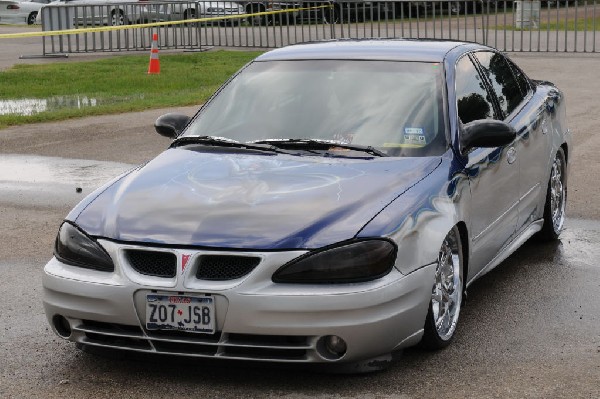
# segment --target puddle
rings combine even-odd
[[[598,269],[598,263],[596,260],[600,255],[600,246],[597,244],[600,243],[600,222],[595,220],[575,219],[571,219],[567,218],[565,222],[565,229],[560,237],[561,246],[560,251],[561,256],[566,259],[575,264],[584,265],[589,265]]]
[[[49,206],[59,204],[73,205],[96,188],[127,170],[132,169],[134,165],[122,163],[50,157],[15,155],[7,155],[3,154],[0,158],[0,202],[18,205],[28,204],[42,206]]]
[[[124,103],[136,99],[144,99],[143,95],[137,96],[118,97],[104,98],[92,98],[85,96],[57,96],[44,99],[26,99],[0,100],[0,115],[12,115],[29,116],[45,112],[51,112],[67,108],[78,109],[102,105]]]

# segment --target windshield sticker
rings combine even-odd
[[[425,145],[418,144],[398,143],[383,143],[383,146],[381,147],[388,148],[421,148]]]
[[[416,146],[425,146],[427,143],[426,137],[422,128],[405,128],[404,131],[403,140],[404,144],[408,144]]]
[[[352,133],[338,133],[334,134],[333,139],[334,141],[340,144],[351,144],[354,138],[354,134]]]

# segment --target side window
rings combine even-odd
[[[506,59],[510,66],[514,74],[518,84],[524,97],[528,97],[527,96],[531,90],[531,85],[528,78],[526,76],[510,59]]]
[[[493,88],[498,100],[501,109],[505,116],[509,115],[523,101],[525,96],[521,90],[513,72],[507,61],[503,55],[493,52],[484,51],[475,53],[475,55]]]
[[[468,56],[465,56],[457,63],[455,76],[456,82],[456,92],[458,115],[461,120],[465,124],[475,120],[486,119],[494,119],[494,107],[488,92],[486,89],[482,79],[471,60]]]

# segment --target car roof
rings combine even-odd
[[[471,50],[475,48],[488,48],[474,43],[449,40],[407,39],[342,39],[293,45],[271,51],[259,56],[255,61],[292,60],[342,59],[371,60],[412,61],[431,62],[443,62],[447,53],[458,47],[464,46],[465,51]]]

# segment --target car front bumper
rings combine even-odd
[[[45,312],[52,328],[60,337],[88,346],[187,356],[298,363],[345,363],[374,358],[417,343],[420,339],[431,295],[435,265],[428,265],[406,276],[395,270],[381,279],[363,283],[331,285],[274,284],[270,277],[279,266],[300,255],[303,251],[262,253],[260,265],[246,276],[232,281],[194,281],[193,276],[181,274],[172,279],[162,279],[138,274],[128,266],[122,255],[123,246],[108,242],[103,242],[117,265],[114,273],[95,271],[67,265],[54,258],[46,265],[43,279]],[[209,295],[214,298],[216,318],[216,333],[210,334],[146,330],[146,295],[151,293],[174,295]],[[342,337],[348,349],[341,355],[331,353],[324,343],[328,336]],[[194,251],[193,257],[201,255],[203,251]]]

